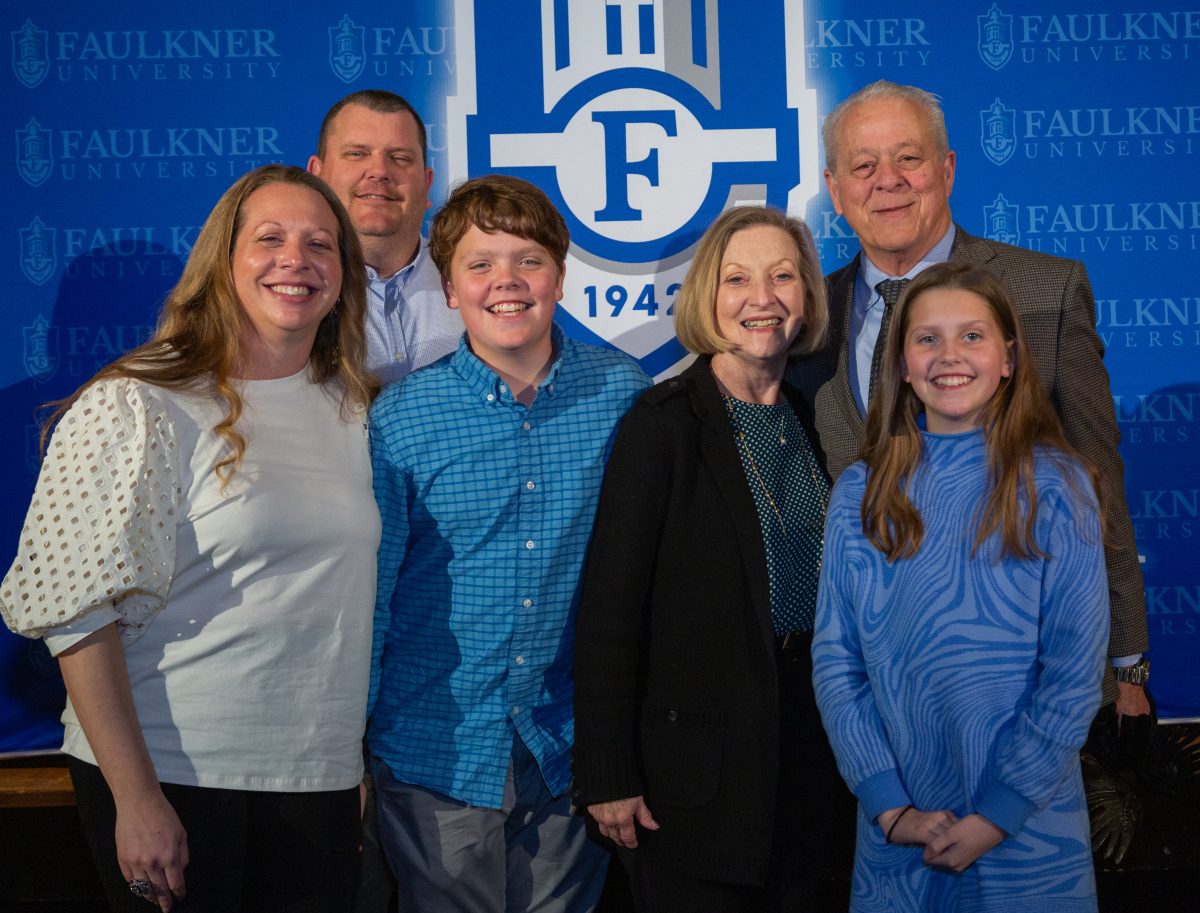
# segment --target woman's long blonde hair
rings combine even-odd
[[[916,555],[923,538],[923,520],[906,494],[921,457],[921,437],[917,419],[924,406],[902,376],[902,354],[913,304],[922,294],[934,289],[961,290],[975,294],[986,303],[1009,346],[1013,366],[981,413],[980,424],[986,439],[991,489],[981,509],[972,554],[995,532],[1001,535],[1001,555],[1019,558],[1046,557],[1033,538],[1038,496],[1034,475],[1034,448],[1041,447],[1084,466],[1090,477],[1104,527],[1098,472],[1066,440],[1061,423],[1036,374],[1013,304],[999,278],[971,264],[946,262],[926,269],[912,281],[896,305],[879,375],[877,395],[870,405],[861,456],[870,469],[860,513],[864,534],[891,561]],[[1067,472],[1068,485],[1077,477]]]
[[[50,404],[54,409],[43,430],[43,444],[54,424],[86,389],[104,379],[127,377],[171,389],[210,387],[226,403],[226,414],[213,430],[230,444],[231,452],[216,465],[216,472],[225,483],[239,467],[247,442],[236,426],[245,406],[234,379],[246,356],[246,318],[232,278],[231,256],[242,222],[245,202],[256,191],[273,183],[303,186],[321,195],[337,219],[342,281],[339,301],[319,325],[309,360],[310,379],[319,384],[340,383],[343,416],[370,405],[379,388],[378,381],[365,370],[365,266],[357,236],[346,210],[324,182],[298,167],[272,164],[248,172],[222,195],[201,229],[178,283],[166,298],[153,337],[100,370],[69,397]]]

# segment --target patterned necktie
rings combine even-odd
[[[868,406],[874,394],[886,344],[887,335],[895,304],[910,281],[909,279],[885,279],[875,286],[876,291],[882,296],[884,307],[879,333],[873,351],[867,400]]]

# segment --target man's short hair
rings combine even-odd
[[[346,105],[359,105],[377,113],[410,113],[416,122],[422,155],[422,165],[428,162],[426,128],[421,117],[413,106],[402,97],[389,91],[377,89],[363,89],[347,95],[332,106],[325,115],[320,127],[317,146],[317,158],[324,159],[328,140],[328,135],[333,121]]]
[[[448,279],[455,248],[473,225],[486,232],[503,232],[536,242],[548,251],[562,272],[569,246],[569,232],[562,216],[542,190],[529,182],[512,176],[493,174],[472,179],[457,185],[432,219],[429,241],[429,253],[444,279]]]
[[[939,96],[914,86],[899,84],[885,80],[879,80],[862,88],[840,103],[827,116],[822,127],[822,134],[827,168],[836,174],[838,157],[838,131],[841,119],[851,108],[860,103],[883,99],[902,99],[915,105],[925,118],[927,131],[933,142],[940,158],[945,158],[949,151],[947,130]]]

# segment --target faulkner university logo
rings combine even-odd
[[[25,128],[15,131],[16,141],[16,162],[18,172],[22,179],[35,188],[47,180],[53,168],[53,157],[51,145],[52,131],[42,127],[36,119],[31,117]]]
[[[366,62],[365,47],[365,28],[354,24],[348,14],[344,14],[337,26],[328,28],[330,46],[329,63],[335,75],[345,83],[350,83],[362,73]]]
[[[41,383],[47,381],[57,372],[59,365],[58,332],[57,327],[52,327],[43,315],[39,314],[33,324],[22,328],[24,346],[23,357],[24,367],[30,376]]]
[[[980,112],[981,124],[981,146],[985,155],[997,165],[1003,165],[1011,158],[1017,146],[1016,131],[1016,110],[1005,106],[997,97],[990,106]]]
[[[455,0],[457,95],[447,99],[447,141],[450,182],[495,171],[514,173],[539,185],[563,213],[571,233],[565,291],[558,318],[569,335],[589,341],[614,345],[637,357],[649,374],[663,373],[686,354],[673,335],[671,308],[698,237],[722,210],[738,203],[768,203],[800,216],[818,189],[816,94],[804,85],[804,2],[778,2],[746,15],[744,6],[729,0],[609,0],[541,0],[539,23],[514,15],[501,4]]]
[[[1002,194],[998,194],[994,202],[983,207],[986,230],[986,237],[992,240],[1012,245],[1019,245],[1021,240],[1019,223],[1020,207],[1014,204],[1010,204]]]
[[[39,473],[42,461],[40,443],[40,427],[35,424],[26,424],[25,429],[25,443],[26,465],[30,477],[36,479]]]
[[[35,88],[43,81],[49,70],[48,32],[37,29],[30,19],[26,19],[24,24],[19,30],[11,32],[12,46],[12,68],[19,81],[29,88]]]
[[[42,285],[53,275],[57,267],[56,242],[56,230],[45,225],[37,215],[28,226],[19,230],[20,238],[20,254],[22,271],[28,279],[36,285]]]
[[[1006,65],[1011,58],[1014,46],[1012,28],[1014,16],[1003,14],[997,5],[993,4],[985,15],[977,16],[978,30],[978,50],[981,58],[988,67],[998,71]]]

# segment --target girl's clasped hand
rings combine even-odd
[[[878,817],[877,822],[887,841],[893,844],[924,847],[923,859],[926,865],[961,872],[971,866],[977,859],[1004,839],[1005,833],[981,815],[973,814],[960,819],[950,810],[923,811],[911,806],[889,809]]]

